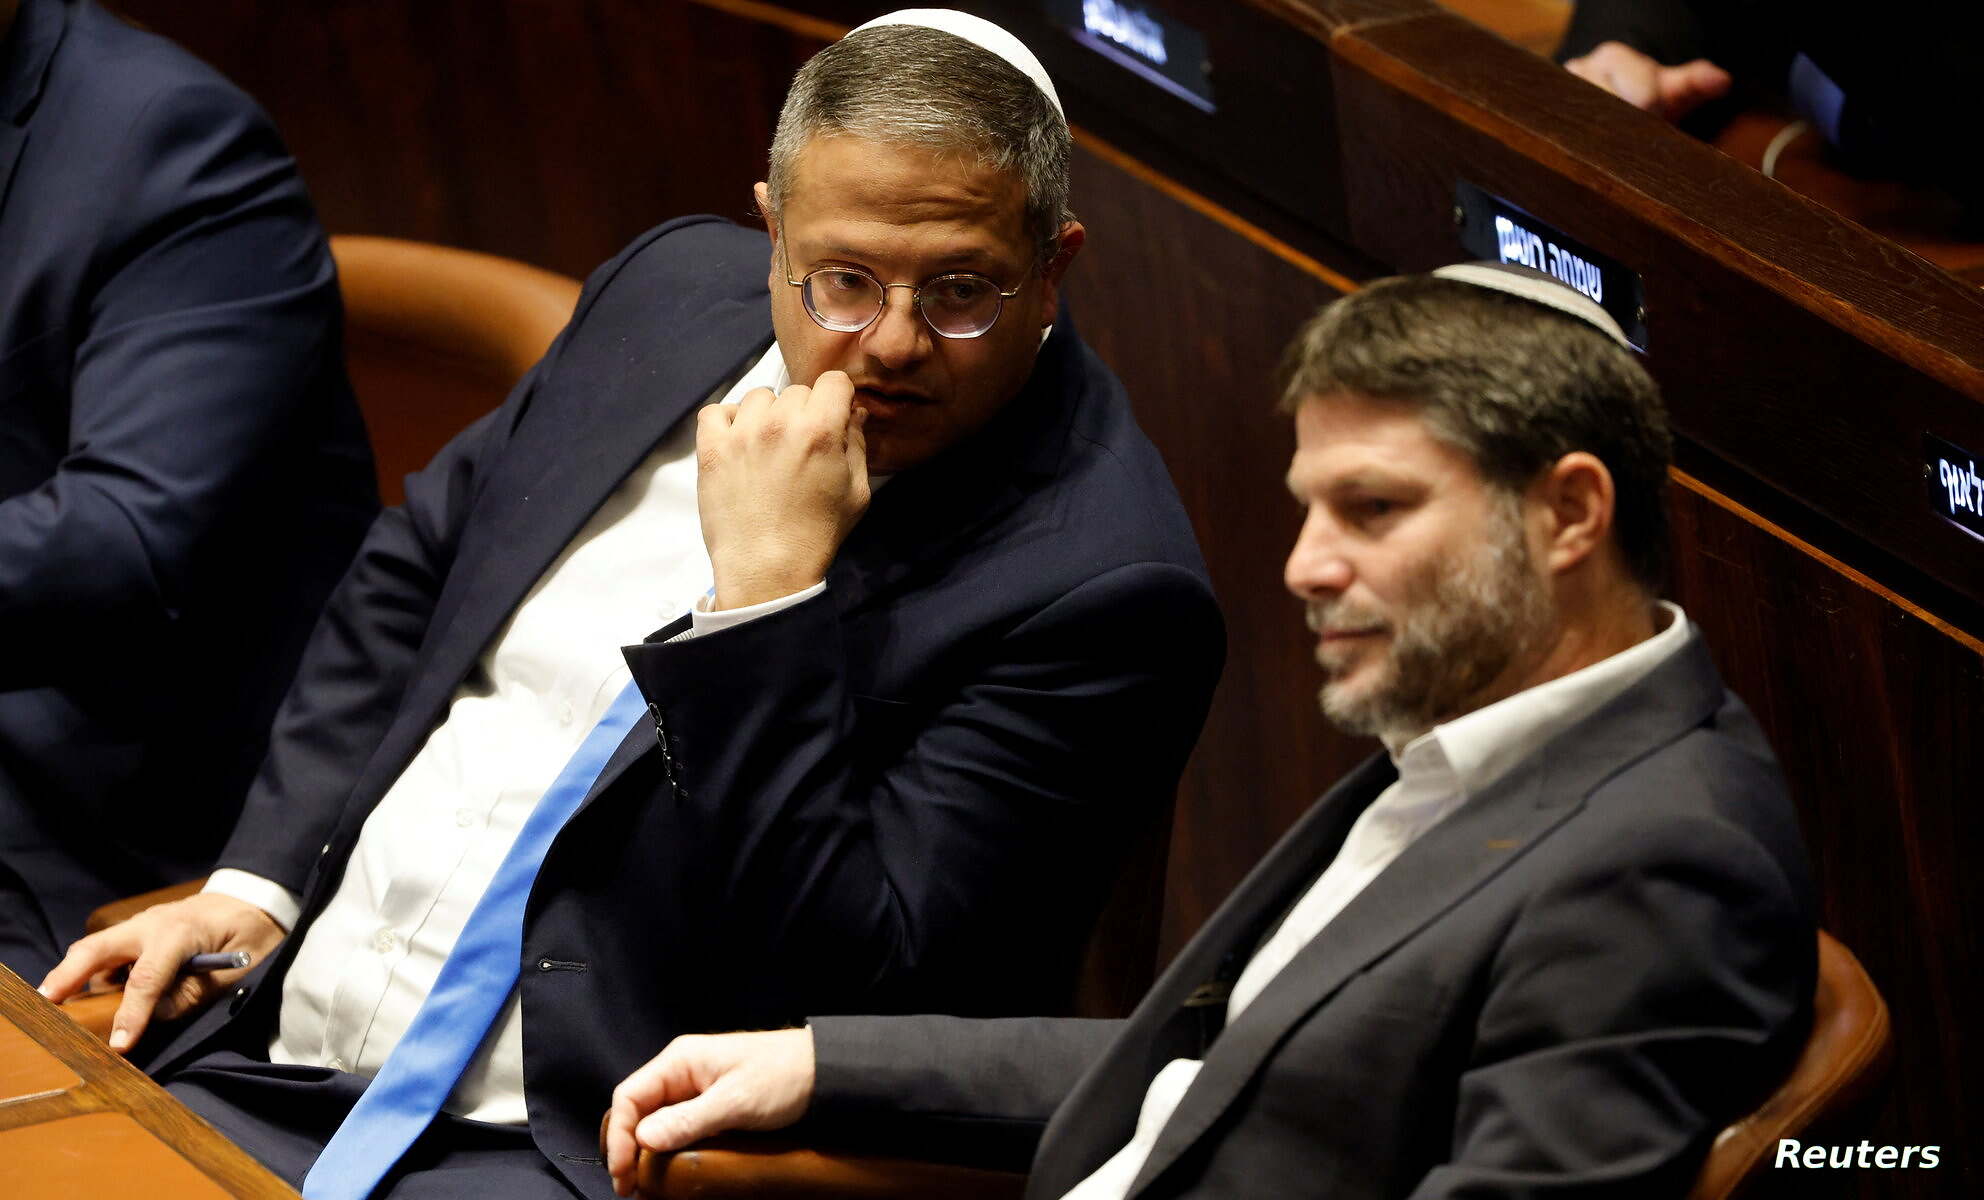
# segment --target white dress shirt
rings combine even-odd
[[[1687,639],[1687,619],[1680,607],[1661,600],[1656,620],[1666,624],[1655,636],[1592,665],[1475,710],[1390,750],[1400,776],[1356,819],[1336,857],[1295,904],[1275,932],[1255,952],[1233,986],[1226,1009],[1229,1026],[1267,988],[1292,959],[1414,841],[1555,736],[1629,688],[1681,649]],[[1064,1195],[1063,1200],[1124,1200],[1165,1125],[1196,1078],[1202,1061],[1182,1058],[1166,1063],[1149,1085],[1131,1141]]]
[[[694,420],[683,420],[621,484],[534,586],[452,698],[447,715],[368,817],[337,891],[307,932],[285,979],[270,1061],[326,1066],[371,1077],[403,1036],[528,815],[631,677],[620,650],[689,611],[693,637],[736,624],[818,595],[825,584],[765,604],[711,613],[695,608],[712,583],[698,517]],[[525,1124],[520,1005],[515,990],[451,1097],[446,1111],[486,1123]],[[236,869],[216,871],[206,887],[256,904],[289,928],[299,916],[299,898],[275,882]],[[733,404],[755,386],[782,390],[789,381],[776,342],[721,398]]]

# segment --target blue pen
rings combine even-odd
[[[254,960],[250,952],[243,950],[239,951],[196,954],[183,962],[180,968],[180,974],[199,974],[246,967]]]

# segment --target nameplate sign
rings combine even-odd
[[[1924,433],[1925,476],[1931,507],[1939,516],[1984,541],[1984,473],[1978,468],[1981,456],[1937,437]]]
[[[1208,113],[1215,111],[1209,61],[1204,36],[1142,0],[1044,0],[1049,18],[1075,41],[1165,91]]]
[[[1552,276],[1598,303],[1616,320],[1632,345],[1643,352],[1648,348],[1644,292],[1639,276],[1619,263],[1546,224],[1515,205],[1465,181],[1458,182],[1455,215],[1462,247],[1474,258],[1528,266]]]

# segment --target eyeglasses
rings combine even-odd
[[[898,288],[912,290],[912,302],[935,334],[948,339],[972,339],[991,330],[1002,312],[1004,301],[1017,295],[1020,287],[1004,292],[990,279],[975,273],[952,273],[935,276],[919,284],[884,284],[866,270],[846,265],[815,269],[800,279],[792,279],[788,258],[785,271],[789,285],[801,288],[804,307],[815,323],[833,332],[857,332],[870,326],[884,310],[887,290]]]

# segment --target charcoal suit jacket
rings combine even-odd
[[[526,1091],[536,1144],[583,1192],[610,1195],[597,1153],[597,1121],[618,1081],[680,1032],[792,1023],[811,1011],[1025,1012],[1064,1006],[1087,929],[1127,832],[1168,804],[1223,659],[1223,630],[1189,524],[1159,456],[1136,427],[1120,385],[1081,343],[1063,314],[1021,392],[979,433],[883,487],[832,563],[824,593],[769,616],[687,641],[664,643],[687,618],[624,653],[654,712],[627,737],[545,858],[525,915],[521,980]],[[266,1039],[289,957],[337,884],[366,816],[414,755],[509,614],[595,510],[671,428],[740,375],[771,343],[766,237],[706,216],[659,226],[593,275],[570,325],[504,405],[449,445],[380,519],[312,641],[240,827],[222,860],[302,891],[305,911],[282,954],[163,1051],[161,1070],[217,1038]]]
[[[331,256],[295,167],[266,118],[244,94],[172,44],[124,25],[84,0],[25,0],[0,48],[0,862],[42,895],[68,894],[70,867],[98,877],[98,902],[204,872],[228,835],[261,755],[270,721],[317,614],[378,509],[370,451],[342,366],[340,297]],[[80,935],[81,911],[55,921],[57,937]]]
[[[1802,1039],[1816,972],[1814,908],[1805,855],[1778,770],[1748,711],[1723,688],[1697,634],[1676,658],[1529,757],[1415,841],[1302,950],[1229,1027],[1191,997],[1210,981],[1232,981],[1262,938],[1332,859],[1358,814],[1396,777],[1387,758],[1372,759],[1319,801],[1233,893],[1125,1021],[1029,1020],[969,1021],[937,1017],[815,1018],[818,1084],[810,1119],[826,1132],[914,1148],[1037,1144],[1027,1196],[1055,1200],[1128,1142],[1151,1077],[1173,1057],[1203,1057],[1203,1067],[1165,1127],[1129,1194],[1135,1197],[1329,1196],[1332,1200],[1683,1195],[1713,1131],[1758,1099]]]

